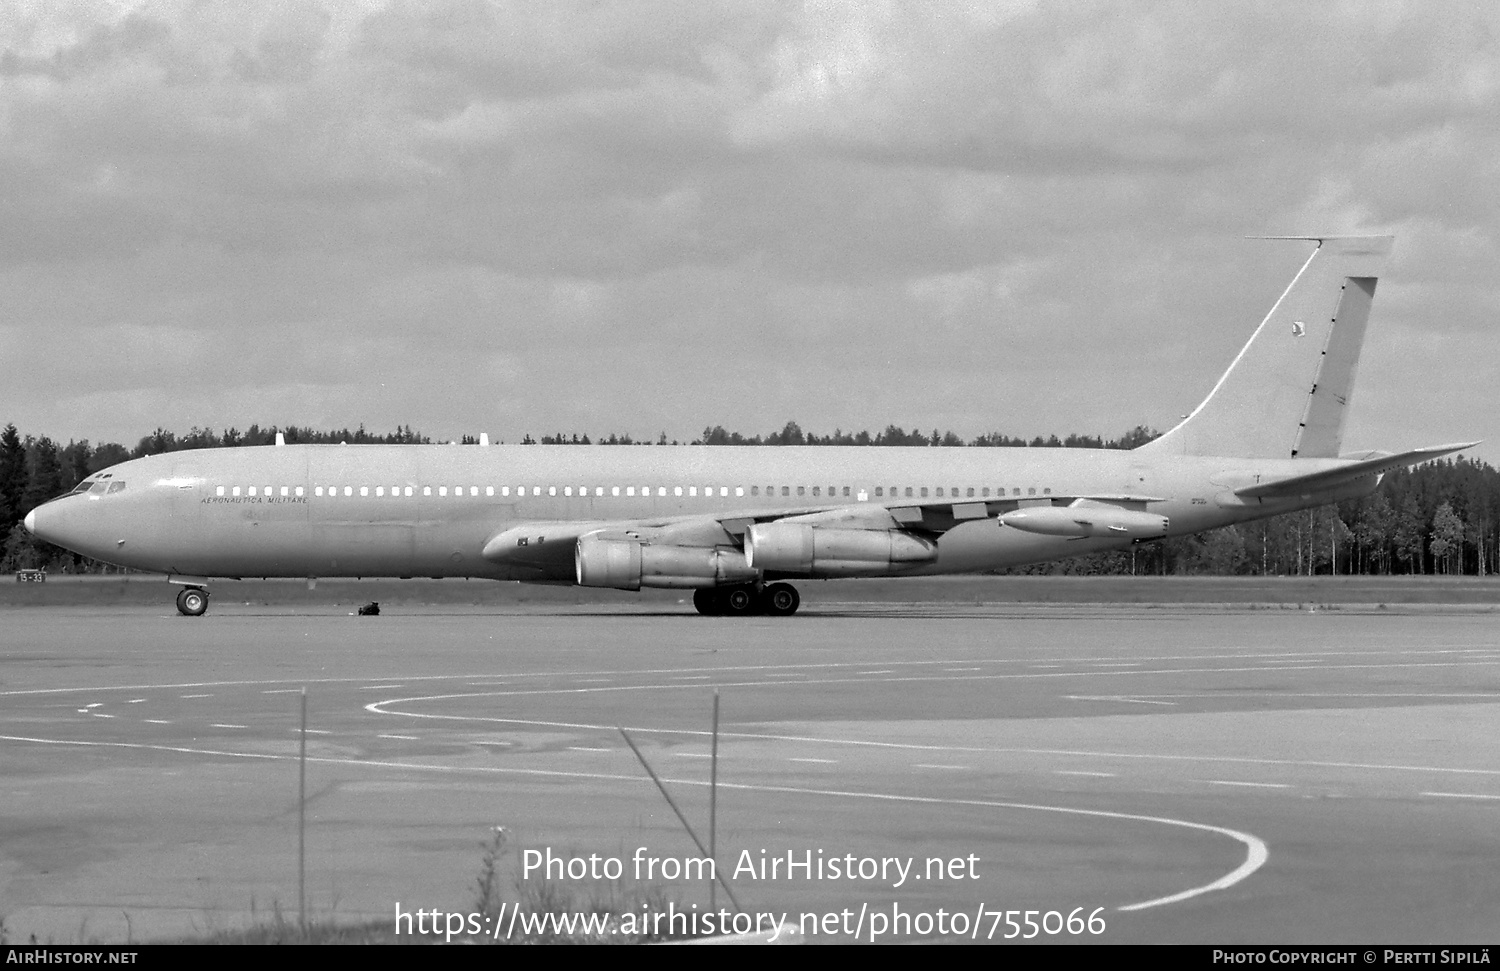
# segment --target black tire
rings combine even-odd
[[[754,588],[748,586],[732,586],[719,590],[720,613],[730,616],[745,616],[757,612],[759,605]]]
[[[208,604],[208,592],[200,588],[188,587],[180,591],[176,599],[177,610],[185,616],[197,617],[205,614]]]
[[[698,613],[707,616],[714,616],[720,613],[718,601],[718,591],[712,588],[699,588],[694,590],[693,597],[693,603]]]
[[[761,608],[768,616],[789,616],[795,613],[800,605],[800,595],[793,585],[778,582],[769,585],[762,591],[760,600]]]

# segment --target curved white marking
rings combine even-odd
[[[0,691],[0,697],[104,691],[251,686],[286,684],[358,684],[377,680],[369,677],[338,677],[340,678],[255,679],[176,683],[67,687]],[[1228,660],[1273,657],[1370,656],[1384,654],[1404,655],[1469,654],[1493,650],[1489,648],[1435,648],[1421,650],[1325,651],[1150,656],[1140,659],[1148,662]],[[834,670],[860,666],[859,662],[830,662],[817,664],[747,665],[716,667],[585,671],[553,671],[507,674],[506,677],[576,677],[583,674],[637,675],[681,673],[685,671],[705,671],[713,673],[775,670],[795,667],[813,670]],[[1017,659],[950,659],[886,662],[899,667],[911,667],[963,663],[1015,664],[1028,663]],[[471,674],[405,676],[404,681],[442,681],[495,676],[491,673]],[[1111,659],[1107,658],[1053,658],[1057,661],[1078,664]],[[1077,672],[1083,674],[1102,672]]]
[[[1246,860],[1237,868],[1217,881],[1173,895],[1119,907],[1120,911],[1135,911],[1178,902],[1210,892],[1227,888],[1245,879],[1261,867],[1268,860],[1268,849],[1263,841],[1252,835],[1231,829],[1177,820],[1179,825],[1190,826],[1225,835],[1244,843],[1248,849]]]
[[[1260,757],[1120,752],[1116,751],[945,745],[761,733],[719,731],[720,737],[770,741],[788,741],[912,751],[1036,755],[1302,767],[1443,773],[1467,775],[1500,775],[1500,768],[1476,768],[1264,758]],[[372,713],[420,719],[503,724],[538,727],[614,731],[616,726],[544,720],[505,718],[490,716],[441,714],[387,709],[383,706],[405,703],[514,695],[573,693],[610,689],[537,689],[504,692],[451,694],[388,699],[367,704],[364,708]],[[630,732],[708,737],[712,732],[702,730],[629,727]],[[683,685],[668,684],[636,687],[679,688]]]
[[[1226,836],[1248,846],[1247,858],[1239,867],[1215,881],[1176,894],[1118,907],[1122,911],[1134,911],[1177,902],[1235,885],[1257,871],[1269,859],[1266,844],[1252,835],[1222,827],[1165,817],[1098,810],[991,800],[951,798],[786,786],[718,782],[719,788],[741,791],[809,795],[931,805],[953,805],[1033,811],[1160,824]],[[582,772],[490,766],[448,766],[308,755],[307,762],[361,767],[388,768],[456,774],[494,774],[586,779],[640,783],[645,777],[612,773]],[[138,743],[49,739],[0,735],[0,741],[23,742],[64,746],[118,748],[273,761],[290,761],[299,758],[293,754],[253,753]],[[708,787],[706,780],[663,778],[674,785]]]

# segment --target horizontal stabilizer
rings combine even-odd
[[[1478,442],[1427,447],[1394,454],[1378,455],[1320,471],[1238,489],[1235,494],[1247,498],[1277,498],[1302,495],[1329,489],[1368,476],[1382,474],[1398,468],[1410,466],[1474,447]]]

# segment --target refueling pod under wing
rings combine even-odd
[[[1125,509],[1104,503],[1084,503],[1080,501],[1068,506],[1028,506],[1001,515],[998,520],[1002,525],[1037,534],[1078,538],[1103,537],[1118,539],[1155,539],[1165,535],[1169,525],[1169,517],[1144,511]]]

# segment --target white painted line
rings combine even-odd
[[[1116,773],[1097,771],[1075,770],[1054,770],[1054,774],[1072,776],[1100,777],[1101,778],[1112,778],[1116,777]]]
[[[1500,795],[1458,793],[1436,792],[1423,792],[1419,794],[1428,797],[1465,799],[1488,800],[1500,800]]]
[[[85,706],[85,709],[91,709],[101,707],[103,703],[93,703]]]
[[[167,720],[151,719],[144,719],[145,723],[158,724],[171,724],[171,722]]]
[[[209,693],[207,694],[191,694],[178,696],[183,699],[192,699],[213,697],[213,694]]]
[[[471,744],[483,746],[494,746],[509,747],[515,743],[508,741],[474,740]]]
[[[77,713],[86,714],[90,713],[88,708],[84,708],[80,709],[77,709]]]
[[[1042,669],[1053,669],[1063,666],[1058,664],[1041,664],[1039,663],[1031,665],[1031,667]]]
[[[930,764],[922,763],[913,765],[915,768],[945,770],[969,770],[969,766],[950,764]]]
[[[946,672],[958,673],[963,672],[973,672],[983,670],[978,667],[965,667],[963,668],[942,668]]]
[[[307,729],[306,733],[310,735],[330,735],[334,733],[330,730]],[[288,730],[295,733],[302,731],[299,728],[292,728]]]
[[[390,734],[377,735],[378,738],[398,740],[420,740],[419,737],[406,735]]]
[[[815,758],[807,758],[790,758],[788,761],[805,763],[836,764],[838,760]]]
[[[260,693],[267,695],[286,693],[298,693],[303,689],[299,688],[285,688],[283,689],[276,689],[264,690]]]
[[[133,704],[142,703],[148,699],[142,698],[136,698],[135,699],[131,699],[125,702],[129,704]]]
[[[245,725],[222,723],[212,723],[210,727],[226,729],[245,729],[249,727]]]
[[[1288,784],[1282,784],[1229,780],[1203,780],[1210,784],[1243,787],[1270,788],[1275,788],[1282,789],[1292,787]]]
[[[377,690],[394,689],[404,687],[404,684],[379,684],[381,685],[360,686],[359,690]]]
[[[751,732],[721,732],[721,737],[749,740],[807,743],[829,746],[844,746],[901,751],[1009,754],[1214,763],[1459,774],[1467,775],[1500,776],[1500,768],[1481,768],[1290,759],[1221,755],[1200,755],[1099,750],[992,746],[949,745]],[[419,719],[580,730],[613,731],[616,725],[472,715],[442,714],[404,710],[389,710],[384,706],[477,697],[470,693],[389,699],[368,704],[364,709],[372,713]],[[630,731],[642,734],[707,737],[707,730],[673,729],[632,726]],[[574,692],[540,689],[512,693],[525,696]],[[636,690],[642,688],[685,687],[680,685],[642,685],[607,690]],[[853,679],[828,679],[811,684],[848,683]],[[928,681],[944,679],[919,678],[898,680]],[[991,675],[973,680],[993,680]]]
[[[89,713],[94,717],[105,718],[114,718],[115,716],[111,714],[96,712]]]
[[[487,682],[468,682],[469,686],[491,687],[494,686],[507,686],[511,682],[499,681],[491,681]]]
[[[1162,706],[1176,706],[1178,702],[1160,701],[1121,695],[1067,695],[1066,698],[1070,700],[1087,701],[1110,701],[1124,703],[1146,704]]]
[[[1093,662],[1094,666],[1099,667],[1139,667],[1142,662]]]
[[[593,747],[569,746],[568,750],[573,751],[588,752],[603,753],[612,752],[610,748]]]
[[[880,670],[874,670],[857,672],[860,676],[876,675],[889,674],[894,673],[894,669],[884,669]]]
[[[1148,664],[1178,661],[1247,660],[1275,656],[1306,658],[1319,657],[1358,657],[1416,655],[1427,657],[1470,654],[1494,649],[1433,647],[1422,651],[1368,650],[1206,654],[1148,656],[1142,660]],[[287,679],[245,679],[231,680],[24,689],[0,691],[0,697],[43,695],[106,691],[163,690],[202,687],[258,687],[270,684],[285,684]],[[738,665],[709,668],[634,669],[591,672],[633,676],[678,674],[685,670],[710,670],[722,676],[735,671],[756,672],[786,665]],[[1494,660],[1470,665],[1470,658],[1461,657],[1453,661],[1341,664],[1332,669],[1342,670],[1423,667],[1493,666]],[[1120,674],[1242,673],[1260,668],[1206,668],[1172,668],[1124,672]],[[1008,674],[988,675],[968,680],[999,680],[1083,676],[1094,672],[1059,672],[1043,674]],[[858,666],[855,662],[827,662],[800,666],[814,672],[840,672]],[[369,679],[355,677],[300,678],[303,684],[351,685]],[[482,675],[412,675],[406,680],[422,682],[459,681]],[[965,663],[972,659],[950,659],[946,661],[929,660],[887,662],[906,669],[943,663]],[[570,676],[580,673],[575,671],[517,672],[516,677],[538,678]],[[899,680],[922,681],[944,681],[953,679],[934,677],[909,677]],[[1067,663],[1076,664],[1105,659],[1087,658],[1067,658]],[[840,683],[849,679],[829,678],[817,683]],[[744,682],[752,687],[757,682]],[[637,690],[632,686],[621,690]]]
[[[709,753],[678,752],[673,754],[677,757],[702,758],[713,758],[713,754]]]

